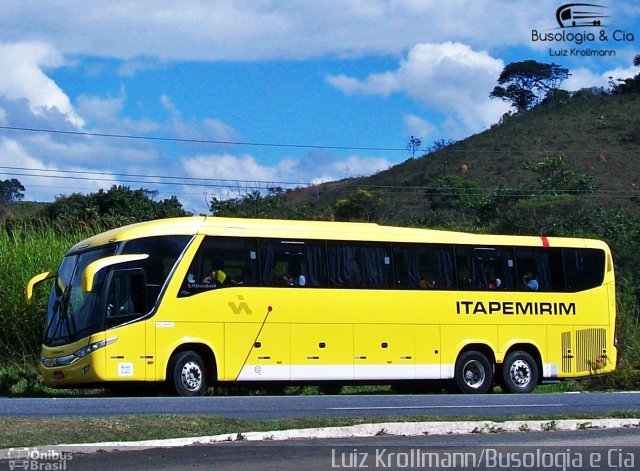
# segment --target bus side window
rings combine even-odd
[[[516,258],[518,282],[518,288],[522,291],[541,291],[562,292],[565,288],[561,249],[552,248],[542,249],[534,249],[516,248]]]
[[[458,288],[462,290],[512,290],[516,287],[515,278],[515,270],[514,253],[512,247],[489,247],[457,246],[456,251],[456,264],[458,280]]]
[[[419,245],[394,245],[394,272],[396,277],[395,286],[399,289],[453,289],[455,285],[455,274],[453,262],[453,247]]]
[[[141,269],[125,269],[123,270],[114,270],[111,276],[107,304],[107,313],[106,318],[107,328],[113,327],[143,315],[150,309],[147,305],[145,271]]]
[[[563,254],[564,270],[567,288],[567,291],[574,292],[593,288],[601,285],[604,279],[605,259],[604,251],[596,249],[564,249]]]
[[[159,236],[155,237],[149,237],[131,240],[126,242],[120,254],[148,254],[148,258],[136,262],[129,265],[141,268],[144,272],[146,283],[145,289],[147,301],[147,313],[155,305],[162,288],[177,261],[191,238],[190,236]]]
[[[312,287],[326,287],[326,260],[324,243],[317,241],[289,241],[261,239],[260,244],[260,255],[262,275],[262,282],[264,286],[286,287],[297,287],[301,288]]]
[[[203,241],[190,266],[179,296],[187,296],[214,289],[238,286],[259,286],[259,276],[256,241],[252,239],[236,239],[217,237],[206,237]]]
[[[340,242],[328,244],[327,252],[329,279],[330,286],[342,288],[366,288],[377,289],[391,288],[393,284],[393,279],[391,261],[391,252],[389,244],[355,243],[350,242],[340,243]]]

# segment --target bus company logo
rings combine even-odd
[[[608,7],[593,4],[579,3],[561,5],[556,11],[556,18],[561,28],[590,27],[598,27],[602,26],[601,19],[610,17],[606,14]]]
[[[610,47],[636,41],[633,33],[621,29],[609,30],[610,26],[606,23],[611,16],[609,7],[602,5],[586,3],[570,3],[562,5],[555,10],[556,27],[541,31],[533,28],[531,37],[532,43],[561,43],[563,46],[568,43],[576,47],[550,47],[548,51],[549,56],[572,57],[607,57],[616,56],[616,50]],[[604,45],[608,48],[600,48]]]
[[[233,301],[229,302],[228,305],[233,313],[234,314],[238,315],[244,312],[249,315],[251,315],[252,311],[248,305],[244,300],[244,296],[238,295],[237,298],[239,302],[237,303]]]

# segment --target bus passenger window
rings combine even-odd
[[[214,237],[207,237],[203,241],[193,261],[190,266],[179,295],[187,296],[215,289],[239,286],[259,286],[259,276],[256,243],[254,239],[237,239]]]
[[[457,246],[456,251],[456,261],[458,281],[458,288],[464,290],[513,290],[516,285],[515,280],[515,266],[513,249],[509,247],[471,247]]]
[[[559,292],[564,291],[564,279],[562,261],[562,250],[553,248],[541,249],[532,249],[516,248],[516,259],[518,278],[518,288],[522,291],[544,291]]]
[[[262,239],[260,243],[260,255],[262,274],[262,282],[264,286],[305,288],[310,287],[326,287],[326,261],[324,244],[316,241],[292,241],[270,240]]]
[[[605,258],[604,251],[596,249],[564,249],[563,260],[567,291],[574,292],[593,288],[601,285],[604,279],[605,263]]]
[[[453,247],[419,245],[394,245],[394,270],[396,278],[395,285],[397,289],[453,289],[455,282],[455,276],[453,262]]]
[[[340,288],[368,288],[372,289],[389,288],[393,286],[390,247],[386,244],[377,244],[361,243],[357,244],[350,242],[342,243],[338,242],[328,244],[327,253],[330,286]]]

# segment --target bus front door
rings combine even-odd
[[[145,295],[145,278],[144,271],[139,269],[127,269],[123,270],[115,270],[110,278],[106,317],[107,338],[113,340],[105,347],[107,380],[114,381],[144,381],[146,377],[147,354],[146,329],[146,323],[142,319],[147,310]]]

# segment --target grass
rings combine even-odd
[[[44,322],[43,315],[51,285],[37,289],[33,308],[26,307],[25,290],[28,281],[35,275],[42,272],[56,270],[65,254],[71,246],[88,236],[88,232],[70,229],[61,234],[51,229],[38,229],[13,227],[10,229],[0,230],[0,258],[2,265],[0,272],[0,350],[3,358],[21,361],[27,357],[36,355],[38,351]]]
[[[6,417],[0,424],[0,448],[40,446],[46,445],[151,440],[206,436],[252,432],[346,426],[373,423],[391,423],[416,422],[490,420],[496,422],[508,420],[551,420],[574,419],[593,419],[593,416],[575,415],[536,416],[532,415],[512,417],[505,419],[476,416],[444,417],[435,416],[338,418],[325,418],[258,420],[237,419],[213,416],[145,415],[132,415],[111,417],[58,417],[50,418]],[[606,415],[609,418],[637,418],[637,414],[621,412]]]

